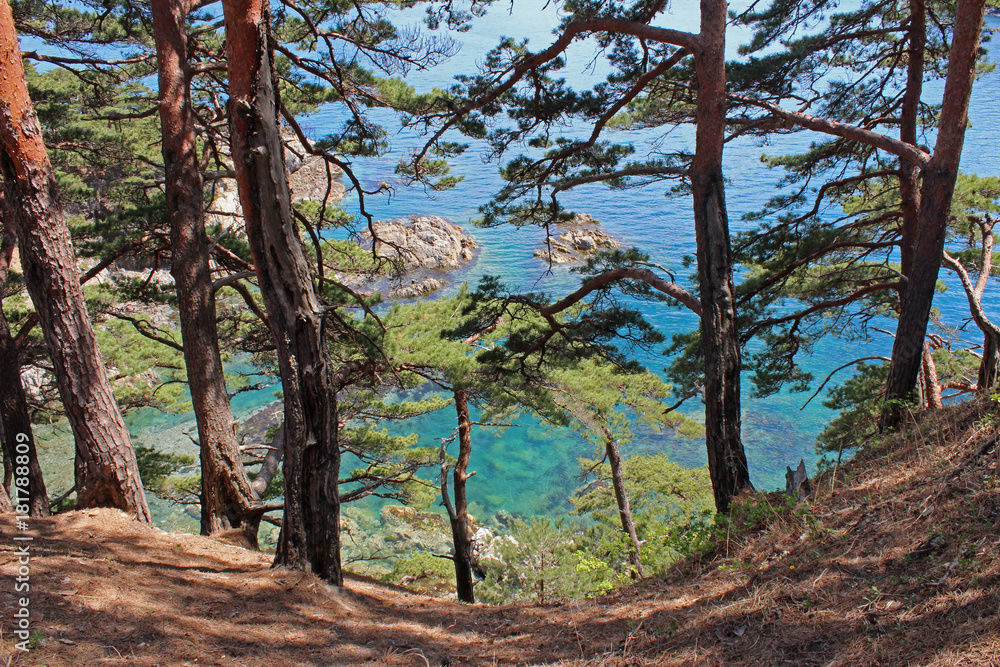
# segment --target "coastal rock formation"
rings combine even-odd
[[[419,280],[411,280],[410,284],[404,285],[390,291],[388,295],[389,298],[414,298],[429,294],[439,289],[443,286],[443,282],[431,277],[425,277]]]
[[[477,244],[462,228],[436,216],[414,216],[409,220],[375,221],[376,246],[381,256],[400,261],[403,271],[409,272],[418,269],[440,269],[457,268],[474,259]],[[362,237],[370,240],[371,232],[363,232]]]
[[[620,243],[604,232],[598,229],[599,221],[585,213],[577,213],[570,222],[566,223],[572,228],[549,241],[548,245],[533,252],[535,256],[553,264],[567,264],[584,262],[589,255],[598,250],[620,248]]]
[[[292,135],[288,134],[284,138],[286,147],[285,160],[292,203],[311,200],[321,202],[326,198],[327,205],[335,205],[344,199],[346,188],[339,180],[343,170],[333,164],[329,165],[329,174],[334,180],[328,180],[327,163],[323,158],[309,154],[301,143]],[[242,229],[243,223],[237,185],[234,178],[217,178],[206,183],[205,187],[212,199],[212,203],[206,215],[206,224],[211,225],[217,224],[224,228]]]
[[[293,203],[308,200],[322,202],[325,197],[328,205],[334,204],[343,200],[346,192],[346,187],[338,179],[341,173],[340,169],[334,165],[329,165],[329,177],[327,162],[321,157],[307,155],[302,159],[292,156],[287,159],[289,175],[288,182],[291,192]]]

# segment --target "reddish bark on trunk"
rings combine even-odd
[[[730,239],[725,201],[722,156],[726,116],[725,32],[727,16],[725,0],[701,0],[701,33],[694,54],[698,87],[696,115],[697,122],[695,154],[691,169],[701,308],[701,327],[705,369],[705,417],[708,460],[717,510],[724,513],[728,510],[731,497],[751,486],[746,458],[741,439],[740,381],[741,357],[736,325]]]
[[[0,166],[13,210],[27,289],[39,316],[65,410],[76,441],[76,486],[78,507],[117,507],[146,522],[151,521],[130,438],[116,404],[85,305],[78,270],[40,129],[28,95],[11,10],[7,0],[0,0],[0,61],[5,69],[0,84]]]
[[[323,326],[323,307],[315,292],[310,272],[292,215],[278,124],[277,94],[269,45],[269,5],[263,0],[224,0],[230,95],[230,129],[232,153],[249,244],[272,335],[275,340],[282,382],[286,444],[284,464],[284,516],[274,564],[308,570],[336,585],[343,584],[340,555],[338,478],[340,459],[337,437],[336,393]]]
[[[985,10],[985,0],[958,0],[954,32],[934,154],[924,168],[917,225],[911,246],[913,251],[910,269],[902,297],[900,316],[893,348],[886,394],[887,408],[881,422],[882,428],[892,428],[902,421],[905,411],[905,404],[914,390],[923,360],[924,341],[942,257],[951,202],[957,178],[967,122],[967,114],[973,85]]]
[[[215,300],[209,261],[209,246],[204,224],[203,194],[190,92],[185,23],[191,5],[186,0],[152,0],[152,12],[158,62],[162,150],[165,168],[165,194],[171,225],[172,269],[177,293],[187,377],[198,427],[202,480],[201,507],[201,533],[207,535],[238,528],[251,545],[256,545],[259,514],[253,519],[246,514],[258,502],[241,459],[219,348]]]

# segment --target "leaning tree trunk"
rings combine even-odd
[[[625,488],[624,467],[618,444],[608,430],[605,434],[606,438],[605,445],[611,471],[612,483],[623,531],[629,536],[631,551],[630,556],[637,575],[641,577],[645,576],[641,558],[641,544],[639,539],[631,510],[629,499]]]
[[[920,199],[920,208],[912,248],[911,268],[903,293],[900,316],[892,353],[886,393],[887,403],[881,421],[881,428],[893,428],[901,422],[906,410],[905,403],[912,395],[922,363],[925,336],[942,257],[951,202],[957,178],[967,122],[967,116],[977,61],[986,0],[958,0],[954,32],[934,154],[924,168]]]
[[[185,22],[191,6],[187,0],[152,0],[152,14],[158,61],[162,152],[164,158],[166,201],[171,223],[172,273],[175,279],[187,377],[198,428],[201,463],[201,533],[208,535],[231,529],[240,529],[249,544],[256,546],[260,514],[252,516],[247,513],[258,501],[242,462],[219,349],[216,308],[209,259],[209,246],[204,224],[203,194],[190,92]]]
[[[33,517],[49,516],[50,512],[47,493],[35,446],[26,397],[20,377],[20,362],[17,348],[5,317],[0,309],[0,433],[3,439],[4,461],[12,469],[27,467],[27,476],[17,475],[18,478],[26,478],[28,482],[26,501],[29,515]],[[5,470],[4,489],[9,491],[7,474]]]
[[[28,474],[17,476],[28,481],[26,504],[29,517],[49,517],[50,511],[47,493],[35,446],[26,395],[20,378],[21,360],[20,354],[3,312],[2,295],[0,293],[0,435],[2,439],[4,474],[2,487],[4,492],[9,494],[14,471],[18,467],[26,467]],[[6,281],[16,242],[15,236],[14,215],[0,187],[0,213],[5,221],[0,247],[0,289]],[[8,506],[11,499],[7,496]]]
[[[284,424],[282,423],[278,428],[257,474],[251,482],[251,487],[258,497],[263,498],[268,487],[275,476],[283,459],[285,444]]]
[[[454,396],[458,422],[459,452],[453,473],[454,491],[454,507],[449,501],[446,481],[447,463],[442,463],[443,468],[442,491],[452,530],[454,545],[454,554],[453,559],[456,575],[457,598],[461,601],[474,604],[472,560],[472,546],[469,526],[467,493],[468,467],[471,454],[471,423],[465,390],[454,390]]]
[[[286,447],[283,470],[285,482],[284,515],[274,564],[309,570],[335,585],[343,584],[340,555],[338,478],[340,457],[337,440],[336,394],[332,381],[329,353],[323,331],[323,308],[315,292],[305,255],[292,216],[277,117],[277,95],[269,43],[269,5],[263,0],[224,0],[230,100],[230,141],[247,236],[278,357],[283,392]]]
[[[700,42],[694,54],[698,87],[696,115],[697,125],[695,154],[691,168],[701,305],[701,332],[705,369],[705,404],[706,442],[709,466],[717,511],[728,512],[731,497],[746,488],[751,488],[746,457],[741,439],[740,378],[741,362],[736,323],[730,240],[723,185],[722,154],[726,115],[725,33],[726,25],[726,2],[722,0],[702,0]]]
[[[116,403],[83,298],[78,270],[39,125],[28,96],[11,10],[7,0],[0,0],[0,59],[5,71],[0,81],[0,165],[17,227],[20,252],[28,292],[38,313],[66,414],[76,441],[76,487],[78,507],[115,506],[146,522],[151,521],[130,437]]]

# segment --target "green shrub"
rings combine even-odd
[[[707,468],[688,469],[670,460],[666,454],[632,456],[623,462],[625,483],[638,536],[643,542],[640,552],[648,574],[662,572],[680,559],[700,554],[715,544],[714,500]],[[594,523],[586,530],[591,549],[613,565],[619,576],[627,576],[631,568],[629,556],[632,548],[628,537],[623,531],[610,477],[610,465],[604,464],[592,469],[597,479],[585,492],[572,499],[576,513],[592,518]],[[593,462],[584,461],[584,465],[591,469]]]
[[[561,518],[533,517],[527,521],[515,520],[511,528],[511,534],[494,540],[489,557],[479,560],[486,573],[485,580],[476,589],[478,599],[488,603],[533,602],[544,604],[579,599],[607,592],[619,585],[621,581],[609,564],[588,551],[585,537],[579,526]]]

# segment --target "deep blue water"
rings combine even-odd
[[[477,430],[471,468],[478,472],[469,485],[475,511],[504,509],[521,515],[559,511],[578,484],[578,456],[592,456],[592,447],[569,429],[551,429],[525,416],[501,434]],[[564,204],[572,210],[589,213],[600,220],[604,231],[650,254],[651,260],[686,276],[680,259],[695,252],[689,197],[664,197],[664,186],[617,192],[596,184],[565,194]],[[814,440],[834,414],[821,406],[822,395],[800,410],[809,394],[780,394],[764,400],[751,398],[749,381],[744,382],[743,435],[754,483],[765,490],[783,485],[783,469],[803,458],[811,468],[815,461]],[[453,162],[453,172],[465,178],[454,190],[431,194],[419,188],[397,187],[391,197],[369,198],[367,207],[380,219],[431,213],[465,225],[501,184],[496,164],[484,162],[475,146]],[[559,17],[554,11],[518,1],[512,16],[503,2],[468,33],[453,35],[462,42],[461,52],[441,68],[411,74],[407,80],[418,88],[447,87],[456,74],[473,73],[483,53],[503,35],[526,36],[534,50],[549,42]],[[504,228],[469,230],[483,248],[476,265],[461,277],[473,284],[483,275],[498,275],[525,289],[544,289],[557,294],[572,289],[579,279],[559,267],[550,273],[546,264],[531,255],[543,237],[541,230]],[[756,210],[775,193],[782,172],[768,170],[760,161],[761,154],[791,154],[803,148],[816,137],[803,133],[763,147],[752,141],[736,141],[726,147],[727,202],[733,231],[748,228],[741,215]],[[1000,139],[1000,74],[990,73],[976,84],[962,170],[981,175],[1000,175],[996,152]],[[398,183],[393,171],[400,155],[422,142],[408,131],[393,133],[400,123],[390,112],[376,111],[372,114],[389,129],[393,153],[381,159],[355,161],[354,170],[365,184]],[[832,339],[821,342],[805,366],[821,379],[832,369],[859,356],[890,353],[891,338],[878,336],[860,352],[857,343]],[[626,452],[663,451],[687,467],[705,464],[704,442],[665,434],[640,433]],[[654,303],[642,306],[648,320],[666,335],[697,327],[696,317],[687,312]],[[565,77],[578,88],[600,79],[602,72],[592,68],[593,51],[583,43],[570,50]],[[406,423],[421,436],[421,445],[432,446],[455,429],[452,409]],[[942,272],[951,289],[935,298],[946,322],[956,325],[969,314],[959,283]],[[341,110],[332,107],[302,119],[304,127],[315,139],[335,129],[343,118]],[[148,415],[133,425],[147,444],[166,428],[176,433],[178,422]],[[240,395],[234,407],[239,413],[274,400],[273,388]],[[677,3],[670,27],[694,29],[696,3]],[[649,149],[653,134],[620,132],[609,137],[635,143],[638,155]],[[671,146],[693,149],[693,132],[681,127],[668,137]],[[652,370],[661,370],[665,360],[656,353],[638,358]],[[939,103],[942,85],[927,86],[926,100]],[[996,287],[987,304],[988,312],[997,313]],[[417,24],[421,12],[411,9],[402,15]],[[349,196],[344,208],[357,213],[357,202]],[[730,52],[734,54],[740,35],[730,36]],[[698,405],[687,405],[688,413],[697,417]],[[989,26],[999,27],[1000,20],[989,18]]]

